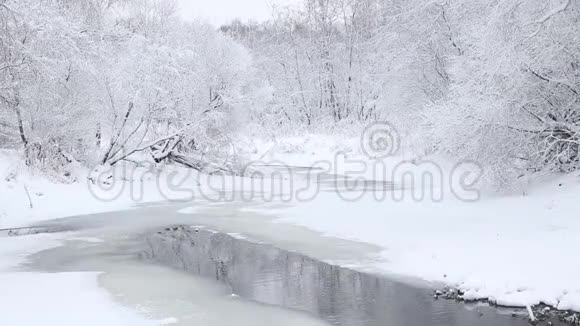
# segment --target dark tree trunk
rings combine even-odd
[[[96,141],[95,145],[99,148],[100,148],[102,140],[102,134],[101,125],[102,124],[98,123],[95,137],[96,137]]]
[[[18,104],[14,106],[14,110],[16,114],[18,127],[19,133],[20,138],[25,148],[28,146],[28,140],[25,134],[25,133],[21,112],[19,107]]]

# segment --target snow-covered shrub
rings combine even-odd
[[[462,26],[459,41],[466,50],[453,58],[453,63],[449,69],[450,83],[449,93],[442,99],[427,108],[424,113],[427,129],[433,147],[457,157],[476,160],[484,165],[489,178],[503,184],[510,183],[523,174],[541,172],[567,172],[580,168],[579,146],[580,145],[580,7],[577,2],[567,1],[548,7],[544,2],[537,0],[523,6],[509,2],[491,3],[466,1],[454,9],[471,22]]]
[[[7,0],[0,2],[0,127],[0,146],[16,145],[23,148],[28,165],[66,175],[69,164],[77,161],[89,166],[104,164],[113,165],[137,153],[146,152],[152,154],[152,160],[161,161],[178,154],[186,161],[182,155],[207,156],[224,157],[231,154],[231,134],[240,123],[237,113],[242,91],[252,59],[244,48],[227,37],[204,25],[183,23],[177,18],[175,2],[162,0],[116,1]]]

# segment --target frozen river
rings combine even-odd
[[[459,325],[464,326],[491,325],[529,325],[521,310],[497,309],[481,304],[469,305],[433,298],[433,285],[386,275],[379,275],[373,266],[381,249],[372,245],[324,236],[302,227],[274,222],[272,218],[253,211],[249,203],[196,203],[196,208],[186,214],[178,213],[192,204],[147,205],[128,211],[59,219],[43,225],[40,230],[71,230],[71,237],[63,246],[40,252],[31,256],[26,268],[49,272],[83,271],[100,271],[99,284],[110,292],[123,305],[145,312],[151,318],[178,325],[351,325],[369,326],[382,325]]]

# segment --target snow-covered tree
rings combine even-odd
[[[231,124],[251,60],[244,48],[207,26],[183,23],[175,15],[175,2],[156,0],[84,0],[80,1],[48,0],[38,1],[20,0],[0,2],[1,34],[0,96],[2,132],[0,139],[23,147],[29,165],[57,169],[75,160],[90,164],[115,164],[138,152],[150,152],[156,161],[174,159],[179,155],[180,163],[189,164],[189,159],[182,154],[206,155],[210,152],[219,152],[232,128]],[[192,158],[194,168],[201,160]]]
[[[580,7],[578,2],[564,0],[552,2],[533,1],[523,5],[518,2],[465,1],[454,5],[458,16],[470,22],[461,24],[457,42],[463,44],[463,55],[455,57],[449,71],[451,87],[448,95],[426,112],[425,117],[434,126],[432,130],[436,146],[460,157],[474,159],[486,165],[489,176],[502,183],[510,183],[517,177],[527,172],[550,171],[570,171],[579,167],[580,97]]]

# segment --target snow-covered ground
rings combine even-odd
[[[430,281],[442,282],[465,291],[465,299],[488,299],[501,305],[522,306],[544,303],[561,309],[580,310],[580,261],[577,256],[580,245],[580,224],[578,200],[580,196],[580,177],[575,175],[549,177],[515,189],[508,193],[481,192],[479,200],[469,201],[453,192],[450,183],[440,185],[428,183],[428,188],[439,188],[443,201],[432,200],[427,191],[423,200],[413,199],[413,190],[393,190],[391,194],[377,200],[372,191],[319,192],[314,200],[299,203],[283,209],[263,209],[260,213],[277,215],[279,222],[298,224],[334,236],[377,244],[384,248],[382,268],[385,272],[413,276]],[[293,139],[290,144],[300,143],[298,155],[282,152],[276,157],[290,165],[304,164],[307,155],[319,148],[308,141]],[[355,146],[347,142],[340,150],[345,151],[355,159],[362,159]],[[445,181],[449,178],[449,169],[453,164],[435,160],[442,169]],[[418,177],[423,171],[420,164],[403,166]],[[396,168],[399,158],[387,159],[386,170]],[[353,176],[370,175],[369,170]]]
[[[466,291],[465,297],[469,299],[488,298],[502,305],[533,305],[542,302],[563,309],[580,310],[580,262],[577,257],[580,246],[580,221],[577,214],[580,186],[579,181],[570,178],[561,181],[564,185],[548,184],[526,196],[514,196],[498,198],[485,198],[475,203],[466,203],[449,198],[440,203],[407,201],[398,202],[387,200],[379,203],[369,194],[355,202],[344,201],[334,193],[321,193],[315,200],[279,210],[265,209],[260,213],[278,215],[280,222],[299,224],[329,235],[377,244],[384,248],[385,263],[381,266],[386,272],[415,276],[430,281],[441,281]]]
[[[562,309],[580,311],[580,260],[577,252],[580,247],[580,219],[578,201],[580,197],[580,176],[576,175],[547,177],[532,184],[520,186],[509,193],[482,192],[478,200],[472,201],[453,193],[449,182],[441,185],[428,183],[428,188],[439,188],[443,201],[431,200],[429,191],[423,200],[414,200],[412,190],[394,190],[379,201],[372,191],[319,192],[315,199],[276,210],[270,207],[259,212],[276,215],[279,222],[298,224],[334,236],[376,244],[384,248],[384,262],[380,266],[385,272],[413,276],[429,281],[442,282],[465,291],[465,299],[488,299],[501,305],[522,306],[544,303]],[[298,155],[285,152],[269,154],[272,159],[276,158],[290,165],[306,164],[307,156],[324,147],[307,139],[291,139],[280,148],[294,147]],[[363,159],[354,142],[342,142],[342,148],[335,146],[355,159]],[[446,181],[449,177],[449,170],[453,163],[434,160],[441,168]],[[402,167],[419,177],[423,171],[420,162],[417,166],[410,164]],[[386,159],[386,170],[397,168],[399,157]],[[324,159],[332,157],[333,153],[323,152]],[[353,176],[373,175],[367,171]]]
[[[40,234],[18,237],[0,237],[0,312],[2,324],[9,325],[55,325],[63,326],[94,325],[144,326],[163,325],[168,321],[151,321],[138,312],[119,305],[107,291],[99,287],[97,280],[99,271],[71,273],[46,273],[22,271],[19,266],[27,256],[43,250],[59,246],[68,234]],[[32,223],[64,216],[117,210],[128,208],[135,204],[128,192],[109,202],[101,200],[92,195],[85,181],[69,184],[57,184],[24,168],[18,155],[11,151],[0,151],[0,229],[22,226]],[[150,192],[146,200],[159,200],[164,197],[158,192],[154,194]],[[149,178],[143,182],[155,183],[154,178]]]
[[[55,325],[64,326],[93,325],[146,326],[160,325],[164,323],[148,320],[136,312],[116,304],[107,292],[99,287],[97,283],[97,273],[86,272],[80,273],[47,273],[19,271],[17,267],[27,255],[59,245],[62,235],[51,235],[44,234],[22,237],[0,238],[0,288],[2,292],[0,299],[0,313],[3,325]]]
[[[443,201],[436,202],[429,199],[414,200],[409,190],[394,190],[388,194],[398,194],[397,201],[391,195],[378,202],[369,191],[356,200],[347,200],[331,191],[321,191],[311,201],[295,201],[281,209],[269,207],[260,212],[275,215],[280,223],[298,224],[331,235],[375,244],[384,248],[384,262],[379,266],[384,272],[412,276],[429,281],[443,282],[464,290],[466,299],[489,299],[503,305],[527,306],[542,302],[563,309],[580,310],[580,261],[577,256],[580,245],[580,222],[577,202],[580,197],[580,178],[574,175],[547,178],[506,194],[487,192],[474,202],[459,199],[448,188],[442,189]],[[69,185],[56,185],[38,177],[22,176],[16,181],[2,181],[2,206],[0,210],[0,226],[12,226],[54,217],[131,207],[135,199],[124,195],[109,204],[98,200],[88,191],[85,183]],[[280,162],[296,166],[307,166],[316,161],[334,159],[336,151],[343,151],[352,159],[364,159],[356,139],[338,141],[319,137],[303,137],[256,143],[251,157],[266,164]],[[143,200],[161,200],[165,198],[152,177],[144,182],[145,195]],[[30,210],[23,184],[27,185],[35,208]],[[445,179],[449,177],[450,162],[440,163]],[[388,160],[387,168],[396,166],[397,157]],[[412,173],[423,171],[420,164],[417,168],[410,167]],[[0,172],[9,170],[6,163]],[[75,278],[74,282],[87,282]],[[1,163],[10,161],[2,158]]]
[[[0,150],[0,229],[27,225],[33,223],[61,217],[119,210],[132,208],[135,204],[173,199],[187,198],[188,193],[172,190],[164,183],[159,183],[160,179],[166,180],[177,175],[176,180],[188,178],[194,182],[195,176],[192,171],[181,168],[172,168],[162,171],[156,169],[128,167],[125,171],[115,170],[114,182],[110,182],[107,178],[113,174],[109,173],[109,169],[102,169],[95,172],[82,168],[75,169],[73,173],[79,181],[71,183],[57,183],[50,180],[46,177],[25,167],[21,157],[13,151]],[[86,180],[89,175],[94,177],[101,181],[107,181],[111,186],[98,182],[94,184]]]

